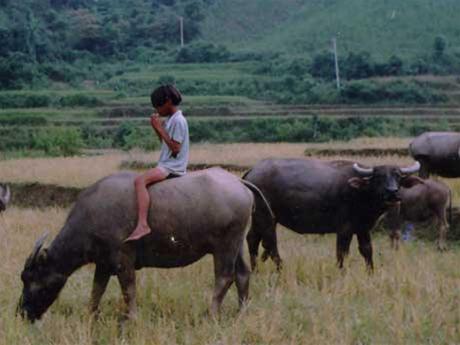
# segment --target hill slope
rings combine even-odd
[[[441,34],[446,38],[450,49],[460,47],[460,29],[458,25],[460,18],[460,2],[455,0],[302,0],[218,0],[209,10],[207,17],[202,26],[204,39],[226,44],[236,49],[244,49],[290,51],[297,53],[312,52],[330,48],[330,40],[335,34],[338,39],[339,51],[354,51],[367,50],[377,57],[387,57],[395,53],[402,56],[411,57],[432,51],[435,37]]]

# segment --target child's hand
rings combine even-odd
[[[163,126],[162,125],[160,118],[158,114],[154,114],[150,116],[150,122],[152,127],[157,129]]]

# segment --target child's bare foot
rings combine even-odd
[[[150,233],[151,231],[151,230],[148,225],[138,225],[131,235],[126,239],[125,238],[125,242],[137,240]]]

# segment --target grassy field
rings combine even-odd
[[[48,183],[67,186],[84,187],[109,174],[117,171],[120,164],[124,161],[156,162],[159,157],[159,151],[147,152],[137,150],[127,151],[107,150],[98,152],[102,155],[77,157],[12,159],[0,161],[0,181],[19,182],[30,182],[39,181],[43,183]],[[293,158],[304,157],[304,150],[336,149],[342,147],[357,149],[368,147],[403,147],[410,139],[388,138],[384,139],[368,138],[362,138],[346,142],[337,142],[314,144],[280,143],[269,143],[215,144],[191,144],[190,163],[195,164],[201,163],[210,164],[232,164],[244,166],[249,166],[264,158],[275,157]],[[348,158],[370,164],[381,164],[393,162],[399,164],[408,164],[412,161],[406,157],[360,157],[328,156],[327,159],[344,159]]]
[[[116,279],[112,280],[102,302],[102,315],[99,321],[91,322],[86,308],[91,287],[93,267],[85,267],[72,276],[57,301],[38,324],[30,325],[13,316],[21,288],[19,274],[35,240],[46,227],[55,233],[63,223],[68,210],[58,209],[34,210],[13,208],[0,217],[2,233],[1,255],[0,338],[4,344],[433,344],[454,344],[460,342],[460,302],[458,296],[460,277],[457,267],[460,254],[458,247],[442,254],[436,251],[434,245],[417,242],[406,244],[396,253],[390,249],[387,238],[378,237],[374,244],[376,260],[376,273],[370,277],[365,271],[363,262],[354,242],[343,273],[336,268],[334,255],[335,241],[333,236],[300,236],[279,228],[279,246],[285,262],[285,269],[279,275],[271,263],[260,264],[260,270],[251,277],[249,306],[241,313],[237,313],[236,292],[232,288],[224,302],[221,316],[217,321],[206,316],[212,291],[213,277],[212,261],[209,256],[189,267],[167,270],[147,269],[137,272],[139,313],[137,320],[120,328],[117,321],[123,305]]]
[[[232,287],[224,302],[221,316],[215,320],[206,314],[211,298],[213,283],[212,257],[206,257],[197,263],[185,268],[166,270],[148,268],[137,272],[137,285],[139,311],[137,319],[120,327],[118,320],[123,304],[116,279],[112,279],[102,302],[101,318],[97,321],[91,321],[87,310],[94,266],[85,266],[71,277],[57,301],[37,324],[29,325],[13,315],[21,290],[20,273],[36,239],[46,228],[56,235],[65,220],[69,209],[57,208],[34,209],[12,207],[0,215],[0,291],[0,344],[453,344],[460,343],[460,274],[457,267],[460,256],[460,248],[454,243],[446,253],[437,253],[434,243],[417,241],[404,243],[399,253],[391,250],[388,238],[382,234],[374,234],[375,273],[369,277],[354,240],[344,272],[335,267],[335,239],[334,235],[318,236],[301,236],[283,228],[278,228],[280,253],[285,262],[284,270],[278,274],[271,262],[261,263],[260,270],[251,276],[249,305],[240,314],[237,310],[236,288]],[[106,151],[97,156],[62,158],[17,159],[0,162],[0,181],[24,181],[83,187],[106,175],[116,171],[124,160],[156,161],[158,153]],[[362,138],[348,143],[310,144],[265,144],[193,145],[192,163],[251,165],[265,157],[303,157],[306,149],[383,147],[404,147],[405,139],[377,139]],[[352,157],[368,164],[387,162],[410,164],[409,158],[397,156],[363,157]],[[448,180],[458,200],[460,186],[453,180]]]

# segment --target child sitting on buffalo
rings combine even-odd
[[[135,179],[135,186],[137,198],[138,212],[138,219],[137,226],[131,234],[125,241],[137,240],[150,233],[151,231],[147,221],[150,199],[147,187],[152,184],[162,181],[172,176],[179,176],[185,174],[189,156],[189,138],[188,125],[186,120],[178,106],[183,101],[180,93],[173,85],[164,85],[154,90],[151,95],[151,102],[156,111],[150,118],[151,126],[158,136],[162,144],[161,148],[160,157],[156,167],[149,170]],[[159,118],[165,117],[164,122]]]

